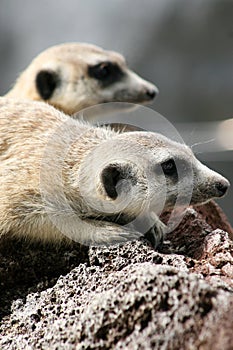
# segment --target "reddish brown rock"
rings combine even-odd
[[[229,236],[233,241],[233,229],[228,220],[226,216],[222,210],[216,202],[212,200],[205,204],[198,206],[194,206],[195,210],[199,213],[206,222],[208,224],[214,229],[220,228],[224,231],[228,232]]]
[[[28,246],[23,242],[10,245],[6,248],[0,247],[1,306],[4,316],[0,325],[0,348],[12,350],[35,349],[128,349],[219,350],[233,350],[233,243],[225,229],[230,231],[229,225],[216,204],[212,203],[201,208],[189,208],[180,224],[173,232],[169,233],[163,246],[157,252],[144,241],[131,242],[120,246],[104,247],[87,249],[76,245],[58,248],[42,246]]]

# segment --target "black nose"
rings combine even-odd
[[[148,99],[154,99],[156,95],[156,90],[152,89],[148,89],[146,92],[146,97],[147,95]]]
[[[229,186],[229,184],[227,183],[221,182],[217,182],[215,185],[215,187],[218,192],[219,197],[223,196],[226,192]]]

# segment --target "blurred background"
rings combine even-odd
[[[19,74],[38,53],[50,46],[64,42],[76,41],[94,43],[104,48],[119,51],[126,57],[130,67],[145,78],[153,82],[158,86],[160,93],[151,107],[168,119],[175,125],[190,146],[200,143],[192,149],[198,153],[198,157],[208,165],[221,173],[233,182],[233,150],[218,149],[215,142],[216,122],[233,117],[233,0],[198,0],[194,1],[180,0],[122,0],[113,1],[105,0],[100,1],[88,0],[66,0],[34,1],[30,0],[18,1],[1,0],[0,7],[0,95],[6,94]],[[228,196],[219,202],[233,224],[233,184]],[[233,125],[229,135],[233,138]]]

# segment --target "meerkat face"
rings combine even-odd
[[[134,132],[121,134],[97,147],[81,168],[82,176],[79,180],[85,190],[83,197],[85,205],[83,210],[84,216],[94,219],[98,217],[102,220],[113,221],[122,225],[130,222],[142,214],[146,215],[146,210],[153,211],[157,216],[164,210],[170,209],[176,205],[187,206],[191,204],[201,204],[213,198],[223,197],[229,187],[229,183],[224,177],[208,168],[198,161],[190,149],[185,145],[172,141],[161,135],[149,132]],[[94,165],[96,171],[94,177],[91,176],[93,163],[97,159]]]
[[[143,79],[127,67],[125,60],[120,54],[110,51],[106,51],[98,47],[92,45],[75,43],[70,43],[52,47],[40,54],[19,78],[14,88],[9,92],[8,97],[21,97],[36,100],[43,100],[70,115],[76,113],[82,109],[97,104],[108,102],[124,102],[145,103],[153,100],[159,90],[154,85]]]
[[[204,165],[196,158],[191,150],[188,146],[172,141],[161,135],[148,133],[144,138],[144,142],[148,142],[147,148],[150,148],[152,155],[148,156],[149,169],[148,170],[149,177],[152,181],[151,187],[152,191],[151,200],[153,207],[154,198],[157,200],[159,192],[160,196],[159,202],[164,197],[164,209],[168,209],[175,206],[175,204],[188,206],[190,204],[200,204],[215,198],[222,197],[226,192],[229,186],[229,182],[222,176]],[[154,197],[153,193],[157,193]]]

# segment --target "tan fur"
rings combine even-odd
[[[145,103],[151,101],[154,97],[147,94],[151,92],[157,94],[158,90],[154,85],[143,79],[127,67],[124,57],[118,53],[104,50],[94,45],[78,43],[67,43],[51,47],[37,56],[19,77],[14,86],[5,97],[13,98],[34,100],[38,101],[43,100],[36,86],[36,78],[38,73],[43,70],[47,70],[56,73],[59,79],[59,85],[51,96],[46,101],[50,104],[70,115],[76,113],[82,109],[90,106],[106,102],[122,102]],[[106,87],[102,87],[99,81],[88,76],[88,67],[95,65],[104,62],[111,62],[117,64],[125,75],[124,78]]]
[[[165,209],[172,206],[178,190],[184,198],[190,183],[187,174],[183,173],[177,185],[168,179],[164,184],[164,176],[158,174],[156,169],[169,157],[174,157],[180,160],[184,160],[194,173],[193,193],[190,203],[200,203],[221,195],[216,191],[216,183],[221,183],[228,187],[228,181],[199,162],[188,147],[172,141],[161,135],[150,132],[139,132],[119,134],[107,128],[101,128],[70,118],[52,107],[40,102],[21,101],[12,99],[0,98],[0,233],[4,235],[26,236],[32,239],[48,240],[56,242],[70,238],[85,244],[109,244],[137,238],[141,235],[134,227],[113,223],[112,215],[125,215],[127,223],[139,216],[146,201],[153,207],[153,223],[155,227],[155,238],[157,245],[162,233],[158,230],[163,226],[157,216],[162,198],[166,193]],[[111,197],[104,186],[103,169],[111,170],[112,165],[123,171],[116,198]]]

